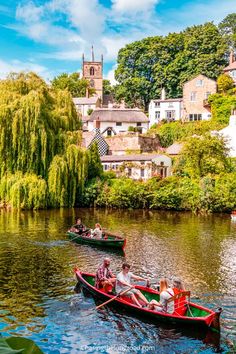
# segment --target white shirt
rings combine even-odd
[[[131,281],[133,274],[130,272],[129,272],[126,274],[122,273],[124,272],[122,271],[117,275],[116,282],[116,293],[120,293],[120,292],[125,290],[128,289],[128,286],[122,284],[120,281],[128,283],[131,285]]]
[[[160,297],[160,303],[162,304],[164,311],[166,311],[168,313],[173,313],[174,311],[174,301],[172,301],[168,303],[167,302],[173,295],[174,297],[174,293],[173,289],[169,288],[168,289],[161,292]]]

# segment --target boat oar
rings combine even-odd
[[[113,301],[120,296],[124,295],[126,293],[132,289],[134,287],[132,286],[127,289],[121,292],[117,295],[111,299],[110,299],[107,301],[98,306],[96,306],[96,310],[100,308]]]

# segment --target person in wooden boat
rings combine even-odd
[[[184,315],[186,311],[186,305],[185,307],[186,301],[186,297],[184,296],[180,297],[182,298],[176,299],[174,301],[174,310],[175,314],[180,315]],[[176,295],[184,291],[185,291],[184,285],[183,284],[180,278],[176,277],[173,280],[173,288],[174,295]]]
[[[168,304],[168,300],[173,296],[174,296],[174,292],[172,288],[168,286],[168,281],[166,278],[162,278],[161,280],[160,278],[160,300],[158,303],[156,300],[152,300],[149,304],[149,309],[154,310],[160,312],[170,313],[170,314],[174,312],[174,302],[169,302]]]
[[[97,224],[96,222],[95,227],[92,231],[91,229],[91,237],[100,238],[102,238],[102,229],[100,224],[98,222]]]
[[[85,231],[87,230],[86,226],[82,224],[81,219],[79,218],[76,219],[76,224],[72,226],[73,227],[69,230],[76,233],[81,234]]]
[[[101,290],[102,288],[105,292],[110,293],[111,293],[113,288],[116,281],[116,277],[115,276],[112,272],[109,267],[110,265],[110,258],[106,257],[103,262],[99,267],[97,270],[95,278],[95,286],[96,288]]]
[[[129,297],[130,297],[134,304],[142,308],[142,304],[138,301],[140,300],[147,306],[149,303],[145,296],[137,289],[135,289],[135,288],[131,283],[132,280],[141,281],[150,281],[147,279],[142,278],[144,277],[137,276],[130,272],[130,265],[127,263],[123,263],[122,267],[122,271],[117,275],[116,282],[116,293],[118,294],[124,291],[130,287],[132,286],[134,287],[124,294]]]

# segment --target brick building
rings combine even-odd
[[[208,102],[208,97],[212,94],[217,92],[217,82],[205,76],[200,74],[191,80],[186,82],[183,87],[183,119],[188,121],[207,120],[211,119],[211,113],[210,106]]]

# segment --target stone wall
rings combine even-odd
[[[143,152],[149,153],[158,150],[160,146],[159,139],[156,137],[148,137],[140,135],[137,133],[133,135],[118,135],[111,137],[107,138],[106,141],[108,143],[109,147],[109,154],[116,155],[121,155],[131,153],[145,153]]]

